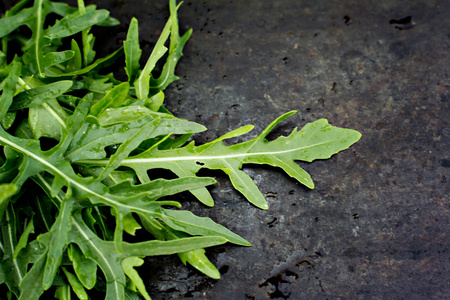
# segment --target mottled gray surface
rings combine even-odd
[[[325,116],[333,125],[358,129],[364,136],[350,149],[327,160],[301,164],[312,176],[316,184],[314,191],[304,188],[277,169],[250,167],[245,169],[255,180],[271,205],[268,211],[259,210],[249,204],[231,188],[225,177],[216,172],[219,182],[212,190],[217,205],[211,209],[203,208],[186,195],[185,205],[201,215],[209,216],[249,240],[254,247],[221,246],[210,250],[208,254],[223,274],[219,282],[208,279],[172,257],[150,259],[146,265],[148,276],[147,283],[154,299],[270,299],[444,299],[450,297],[449,224],[450,106],[450,1],[415,1],[230,1],[222,0],[188,1],[180,8],[180,23],[182,30],[192,27],[194,32],[177,70],[182,79],[168,89],[167,106],[175,115],[204,124],[210,131],[196,138],[200,142],[208,141],[244,124],[255,124],[254,136],[280,114],[294,109],[299,111],[277,130],[277,134],[286,134],[296,127]],[[144,51],[147,56],[168,14],[166,1],[105,1],[97,1],[99,7],[107,7],[125,25],[111,33],[119,44],[133,15],[140,20],[141,37],[146,45]],[[398,30],[388,21],[412,16],[416,26],[407,30]]]

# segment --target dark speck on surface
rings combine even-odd
[[[346,15],[343,19],[344,19],[344,23],[348,26],[351,25],[352,21],[350,17]]]
[[[445,168],[449,168],[450,166],[450,160],[446,159],[442,159],[444,160],[441,160],[441,166]]]
[[[400,30],[410,29],[414,27],[415,23],[413,20],[412,16],[408,16],[406,17],[398,20],[394,19],[389,20],[389,24],[393,25],[396,28]]]

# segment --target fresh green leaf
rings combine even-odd
[[[134,267],[141,266],[144,262],[145,261],[138,257],[128,257],[123,259],[121,263],[123,271],[124,271],[127,276],[134,284],[138,289],[141,295],[147,300],[151,300],[150,296],[149,295],[146,290],[144,283],[142,279],[134,268]]]
[[[134,169],[138,175],[145,173],[149,170],[157,168],[170,169],[180,177],[195,175],[201,168],[220,169],[228,175],[234,187],[244,195],[251,203],[260,208],[265,209],[269,208],[265,198],[248,175],[240,170],[245,163],[264,164],[282,168],[286,173],[308,187],[314,188],[313,182],[309,174],[293,161],[298,160],[310,162],[316,159],[326,159],[338,152],[346,149],[360,139],[360,133],[356,131],[332,126],[324,119],[318,120],[305,126],[301,131],[294,130],[289,137],[281,137],[269,143],[265,138],[275,126],[295,112],[288,112],[274,121],[257,137],[249,141],[226,147],[222,142],[223,139],[233,137],[240,133],[247,132],[250,127],[245,127],[229,134],[212,142],[196,147],[193,142],[182,148],[163,150],[152,148],[140,154],[123,160],[121,165]],[[94,165],[103,165],[102,160],[83,160],[78,163]]]
[[[73,267],[76,275],[79,280],[87,289],[91,289],[95,286],[97,277],[97,264],[91,259],[85,257],[81,251],[75,244],[71,244],[68,251],[69,257],[73,263]]]
[[[72,38],[71,45],[71,49],[74,53],[74,55],[70,61],[69,60],[66,67],[66,71],[70,73],[71,72],[79,70],[82,68],[82,56],[81,51],[79,47],[77,42],[73,39]]]
[[[136,18],[132,18],[129,27],[126,40],[124,41],[125,57],[125,68],[128,78],[128,82],[133,82],[135,77],[138,73],[140,65],[139,66],[139,61],[142,52],[139,45],[139,33],[138,22]]]
[[[29,117],[28,121],[31,129],[33,133],[34,138],[37,139],[44,136],[45,137],[53,138],[59,140],[61,137],[62,132],[66,126],[65,122],[68,116],[66,112],[54,98],[45,102],[38,106],[31,106],[29,109]]]
[[[132,214],[129,214],[123,217],[123,226],[125,231],[129,234],[134,236],[136,231],[137,230],[142,228],[141,226],[136,220],[133,216]]]
[[[9,203],[10,198],[17,192],[18,188],[13,184],[3,183],[5,184],[0,184],[0,224],[3,220],[4,214],[7,207]]]
[[[171,31],[171,26],[174,21],[176,14],[172,13],[167,22],[145,66],[141,72],[138,78],[134,83],[136,91],[137,98],[141,100],[147,99],[150,91],[150,82],[151,74],[158,60],[165,54],[168,49],[164,45],[168,38]]]
[[[50,68],[52,67],[61,64],[65,62],[69,62],[73,60],[77,60],[76,54],[77,55],[76,51],[70,50],[65,50],[67,51],[54,52],[50,52],[46,54],[42,57],[41,64],[41,69],[45,72],[45,76],[54,75],[58,75],[63,74],[61,70],[54,68]],[[70,68],[70,63],[69,66]]]
[[[103,95],[107,93],[113,87],[113,83],[109,81],[110,77],[97,75],[96,76],[88,77],[84,77],[82,80],[82,89],[86,89],[90,92],[98,93]]]
[[[156,113],[150,113],[141,118],[135,119],[140,113],[140,109],[129,105],[128,109],[117,109],[121,116],[115,118],[115,109],[105,110],[106,121],[101,123],[102,126],[87,123],[83,124],[81,129],[74,137],[71,144],[67,150],[66,155],[67,159],[73,162],[83,159],[100,159],[106,157],[105,147],[108,146],[122,143],[137,132],[142,126],[156,118],[161,118],[159,126],[147,137],[149,138],[171,134],[182,134],[200,132],[206,130],[203,126],[167,115]],[[123,118],[126,120],[132,117],[132,121],[122,122],[118,124],[105,127],[111,120],[108,115],[115,120],[110,122],[116,123],[118,118]],[[127,111],[131,115],[127,116]],[[135,110],[137,114],[132,114]]]
[[[111,90],[99,101],[93,105],[90,110],[90,115],[96,116],[100,113],[110,108],[115,108],[124,105],[128,96],[129,90],[129,85],[127,81],[118,85]]]
[[[195,268],[200,271],[204,274],[214,279],[220,279],[220,273],[217,269],[209,260],[206,256],[204,249],[197,249],[186,252],[177,253],[183,263],[186,265],[187,261]]]
[[[36,11],[32,8],[26,8],[28,9],[23,9],[18,12],[19,13],[13,14],[9,14],[6,16],[0,19],[0,37],[2,38],[6,36],[25,23],[32,17],[35,12]]]
[[[170,0],[170,11],[173,18],[171,26],[171,34],[170,39],[169,54],[159,77],[155,78],[151,77],[150,80],[150,90],[152,94],[156,93],[159,91],[165,90],[168,85],[173,82],[179,79],[179,77],[175,75],[174,71],[177,64],[182,55],[182,51],[186,43],[192,35],[192,29],[190,29],[180,38],[177,13],[177,9],[175,0]]]
[[[35,0],[33,8],[32,19],[28,20],[29,27],[30,27],[33,33],[31,38],[25,47],[25,51],[30,55],[31,62],[29,66],[30,70],[33,74],[37,74],[40,78],[45,77],[44,73],[44,69],[42,65],[42,61],[44,56],[42,50],[46,46],[50,44],[49,38],[44,36],[43,29],[45,18],[48,12],[44,7],[44,0]]]
[[[32,106],[37,106],[64,94],[66,92],[72,87],[72,81],[63,80],[57,82],[48,84],[48,85],[37,87],[32,89],[28,89],[22,92],[15,96],[14,101],[8,110],[18,110],[31,107]]]
[[[93,47],[95,40],[95,36],[94,38],[93,34],[88,34],[88,29],[84,29],[86,30],[83,30],[83,48],[84,66],[87,66],[93,62],[96,54],[96,51],[94,51]]]
[[[173,229],[193,235],[214,236],[222,236],[232,243],[244,246],[250,246],[250,243],[238,235],[232,232],[223,226],[214,222],[209,218],[203,217],[199,217],[188,211],[177,210],[161,209],[161,213],[160,217],[167,225]]]
[[[60,300],[70,300],[71,298],[71,290],[70,285],[68,285],[58,286],[55,292],[54,297]]]
[[[123,48],[119,48],[119,49],[107,56],[96,60],[89,65],[79,70],[68,72],[64,72],[56,74],[55,73],[51,73],[45,74],[45,76],[50,77],[62,77],[75,76],[85,74],[91,71],[96,68],[98,68],[102,66],[108,66],[108,64],[112,64],[120,55],[122,55]]]
[[[66,268],[62,268],[63,271],[66,276],[70,286],[80,300],[87,300],[88,298],[88,296],[83,286],[76,276],[73,274],[67,271]]]
[[[188,263],[201,272],[210,277],[216,279],[220,279],[220,274],[216,267],[212,264],[206,256],[203,248],[193,250],[184,252],[179,252],[178,255],[184,264]],[[181,231],[172,230],[170,227],[161,225],[161,228],[157,228],[151,223],[146,220],[142,219],[141,220],[145,228],[145,229],[152,233],[155,237],[161,240],[174,240],[182,238],[189,236]]]
[[[28,242],[28,239],[30,234],[35,232],[34,229],[33,219],[31,219],[27,226],[20,237],[20,238],[15,248],[14,252],[13,259],[17,259],[18,255],[23,248],[25,248]]]
[[[67,243],[67,235],[71,228],[71,224],[70,219],[74,202],[74,198],[70,197],[61,204],[59,215],[50,230],[51,236],[50,241],[48,247],[47,260],[45,265],[44,276],[43,281],[44,289],[48,289],[52,284],[57,271],[61,263],[62,257],[66,247]]]
[[[79,32],[96,24],[100,23],[108,18],[109,14],[108,10],[97,10],[93,11],[89,11],[84,14],[77,12],[67,16],[57,22],[54,26],[50,27],[43,32],[43,36],[51,40],[71,36]]]
[[[4,129],[7,130],[13,125],[16,118],[16,112],[7,112],[3,119],[1,121],[1,127],[2,125]]]
[[[0,118],[2,121],[8,111],[8,110],[11,105],[13,101],[13,97],[15,93],[15,88],[18,81],[21,69],[21,65],[17,62],[15,60],[12,64],[11,70],[8,77],[5,79],[5,83],[4,85],[2,94],[0,98]]]
[[[1,226],[2,244],[2,248],[3,256],[0,262],[0,266],[4,274],[5,282],[10,290],[18,297],[20,294],[19,285],[23,280],[27,273],[26,263],[26,257],[20,256],[16,259],[13,259],[14,251],[17,244],[17,238],[18,232],[16,215],[11,203],[6,210],[4,220]]]
[[[45,253],[40,255],[39,259],[35,262],[31,268],[25,275],[20,282],[20,288],[21,292],[20,295],[19,300],[30,300],[39,299],[44,292],[43,280],[44,276],[45,264],[47,258]]]
[[[152,241],[130,244],[124,242],[122,255],[115,250],[114,242],[107,242],[100,239],[95,235],[89,229],[82,221],[80,214],[75,214],[73,218],[74,225],[70,235],[73,242],[78,244],[85,255],[94,259],[102,270],[106,279],[107,284],[106,289],[106,299],[119,299],[123,298],[125,282],[125,275],[120,263],[125,257],[155,255],[167,255],[222,244],[226,242],[226,239],[219,237],[193,237],[171,241]]]

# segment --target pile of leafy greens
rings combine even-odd
[[[276,119],[259,136],[227,147],[222,141],[250,132],[252,125],[241,127],[207,144],[196,145],[191,136],[207,129],[202,125],[175,117],[163,107],[165,87],[179,78],[173,73],[192,30],[179,36],[176,1],[170,0],[170,16],[145,66],[140,66],[141,53],[137,20],[132,18],[123,47],[103,58],[96,58],[92,26],[112,26],[118,23],[108,12],[93,5],[85,6],[82,0],[78,0],[78,8],[48,0],[21,0],[0,19],[1,50],[0,55],[0,221],[1,227],[0,250],[0,281],[9,299],[35,299],[54,296],[59,299],[68,299],[75,294],[80,300],[99,293],[110,299],[151,299],[137,270],[147,256],[177,254],[184,264],[188,263],[210,277],[219,279],[219,272],[206,257],[204,248],[229,242],[248,247],[249,242],[208,218],[200,217],[180,208],[180,202],[167,199],[178,193],[188,191],[206,206],[213,206],[214,202],[206,186],[216,183],[213,178],[196,176],[201,168],[221,170],[228,175],[234,187],[258,208],[268,209],[267,202],[250,177],[241,170],[243,163],[264,164],[279,167],[310,189],[314,187],[311,176],[296,164],[296,160],[311,162],[316,159],[325,159],[355,143],[361,137],[357,131],[332,126],[323,118],[270,142],[265,138],[275,126],[295,112],[289,112]],[[117,81],[112,74],[101,74],[103,69],[124,57],[127,81]],[[158,178],[160,168],[171,170],[178,178],[171,180]],[[139,235],[142,240],[132,243],[124,241],[124,235],[134,235],[138,229],[146,233]],[[164,65],[159,71],[154,68],[160,59]],[[58,16],[55,22],[45,17]]]

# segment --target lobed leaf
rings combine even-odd
[[[99,119],[90,118],[94,122],[99,122],[102,126],[85,123],[80,130],[74,137],[66,153],[66,158],[73,162],[85,159],[100,159],[106,157],[105,147],[122,143],[137,132],[145,124],[157,118],[161,119],[159,126],[152,133],[148,135],[148,139],[163,135],[174,134],[182,134],[200,132],[206,129],[199,124],[176,118],[170,115],[158,113],[145,113],[143,117],[139,118],[141,115],[141,109],[133,106],[123,108],[106,110],[104,115],[99,116]],[[106,126],[113,123],[115,125]],[[115,116],[118,112],[118,117]]]
[[[2,246],[3,257],[0,262],[0,267],[4,275],[4,279],[10,291],[11,291],[18,297],[20,294],[19,285],[23,280],[27,273],[26,263],[26,257],[20,256],[16,259],[13,258],[15,249],[17,244],[17,238],[18,232],[16,215],[13,208],[10,204],[6,210],[4,220],[1,226]]]
[[[43,277],[43,286],[46,291],[52,284],[62,260],[63,254],[67,245],[68,237],[68,233],[71,228],[71,224],[70,220],[75,199],[71,197],[62,202],[60,207],[59,214],[50,230],[50,240],[48,246],[47,260],[46,261]]]
[[[41,105],[36,106],[32,106],[29,108],[28,119],[28,123],[35,139],[38,139],[42,137],[46,137],[53,138],[57,140],[60,140],[63,131],[66,126],[65,122],[68,117],[68,113],[64,110],[56,99],[51,99]]]
[[[84,14],[81,14],[78,12],[66,16],[55,24],[44,31],[43,35],[51,40],[71,36],[83,30],[92,26],[100,23],[104,21],[108,18],[109,14],[108,10],[96,10],[92,11],[89,11]]]
[[[178,62],[182,55],[182,51],[186,43],[192,35],[192,29],[190,29],[180,38],[179,31],[176,2],[175,0],[170,0],[169,3],[170,11],[173,16],[173,20],[171,26],[171,32],[169,49],[169,53],[160,75],[158,78],[150,77],[150,90],[152,94],[165,89],[171,83],[179,79],[179,77],[175,75],[175,68]]]
[[[225,238],[230,242],[238,245],[247,246],[251,246],[250,243],[238,235],[221,225],[216,223],[209,218],[205,217],[199,217],[188,211],[162,209],[159,216],[167,225],[173,229],[187,233],[191,235],[216,236],[221,236]]]
[[[14,101],[9,108],[10,111],[18,110],[31,107],[32,106],[36,106],[46,102],[64,94],[66,92],[72,87],[72,81],[63,80],[57,82],[46,85],[26,90],[18,94],[14,97]]]
[[[147,62],[136,81],[134,83],[137,98],[141,100],[147,99],[150,91],[150,82],[151,74],[157,62],[168,50],[164,45],[169,36],[171,32],[171,28],[172,24],[175,21],[176,15],[174,12],[176,10],[171,11],[171,15],[166,23],[156,44]]]
[[[218,169],[224,171],[229,177],[234,187],[244,195],[251,203],[260,208],[264,209],[268,208],[267,202],[251,178],[241,170],[243,164],[249,163],[256,164],[266,164],[282,168],[286,173],[308,187],[314,188],[313,182],[309,174],[293,161],[300,160],[310,162],[316,159],[325,159],[336,153],[346,149],[360,138],[361,134],[354,130],[335,127],[331,125],[324,119],[318,120],[305,126],[301,131],[294,130],[288,137],[281,137],[269,143],[265,138],[275,126],[295,112],[289,112],[276,119],[258,136],[251,140],[230,146],[225,146],[222,140],[248,131],[249,127],[237,130],[214,141],[200,146],[195,146],[193,142],[182,148],[162,150],[155,147],[135,156],[122,160],[121,165],[134,169],[138,175],[143,174],[152,169],[161,168],[173,170],[179,177],[195,175],[201,168]],[[102,166],[105,162],[101,160],[82,160],[77,163]]]
[[[0,38],[2,38],[6,36],[24,24],[28,22],[30,18],[32,18],[35,12],[36,11],[32,8],[25,8],[27,9],[23,9],[16,13],[11,14],[11,13],[0,19]]]
[[[10,72],[7,78],[5,79],[2,94],[0,98],[0,119],[4,120],[3,119],[7,113],[9,108],[13,101],[13,97],[15,92],[15,88],[18,81],[21,69],[21,65],[17,62],[13,60]]]
[[[31,268],[22,279],[19,284],[21,292],[20,295],[19,300],[32,300],[39,299],[44,292],[43,280],[44,276],[46,259],[47,259],[45,252],[44,254],[40,255],[39,259],[35,262]]]
[[[102,270],[106,279],[106,299],[122,299],[124,294],[125,279],[125,275],[120,262],[125,258],[136,256],[161,255],[167,255],[176,253],[182,251],[188,251],[200,248],[213,246],[225,243],[227,240],[221,237],[195,237],[170,241],[152,241],[130,244],[123,242],[123,254],[119,254],[115,249],[114,243],[101,240],[85,225],[79,213],[75,213],[73,217],[73,228],[70,233],[71,241],[79,246],[85,255],[92,258]]]
[[[149,295],[146,290],[145,285],[142,279],[134,268],[134,267],[141,266],[144,262],[145,261],[138,257],[127,257],[122,260],[121,264],[124,272],[137,288],[142,296],[147,300],[151,300],[150,296]]]

